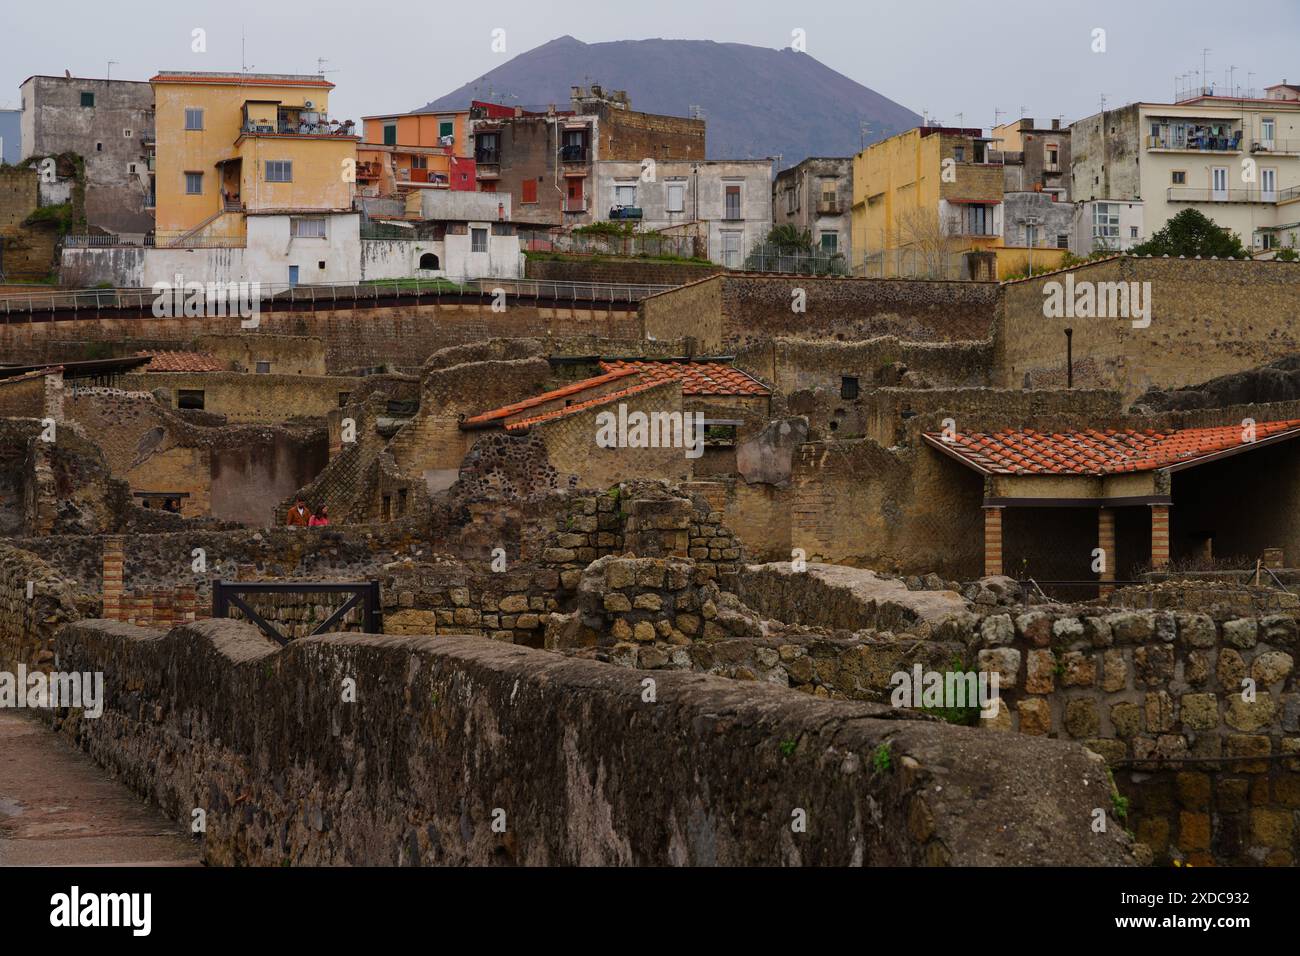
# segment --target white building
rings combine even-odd
[[[670,235],[697,236],[705,240],[708,259],[725,267],[740,268],[748,251],[765,239],[772,226],[771,160],[648,161],[597,160],[593,165],[592,199],[594,220],[636,222],[639,232],[659,231]]]
[[[1077,221],[1079,233],[1089,240],[1078,247],[1083,253],[1100,246],[1123,249],[1148,238],[1183,209],[1196,208],[1219,225],[1238,234],[1246,247],[1259,251],[1300,242],[1300,101],[1273,96],[1263,99],[1199,95],[1174,104],[1136,103],[1079,120],[1071,126],[1072,198],[1082,204]]]

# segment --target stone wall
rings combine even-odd
[[[120,382],[123,389],[148,391],[165,390],[170,404],[175,408],[180,390],[201,392],[203,396],[203,410],[222,416],[235,423],[279,424],[290,418],[321,418],[339,407],[341,396],[349,395],[361,383],[354,377],[287,374],[257,374],[232,372],[150,372],[122,375]]]
[[[866,339],[890,334],[910,341],[946,342],[979,340],[989,336],[999,301],[999,287],[994,283],[749,275],[731,273],[647,298],[642,303],[646,334],[661,342],[697,336],[701,352],[733,351],[781,336],[817,339]],[[795,311],[796,292],[805,293],[804,311]]]
[[[106,712],[95,721],[70,712],[61,730],[123,781],[188,828],[195,809],[205,810],[204,859],[213,865],[586,864],[1121,865],[1132,861],[1120,826],[1092,834],[1092,808],[1110,806],[1110,787],[1096,758],[1068,743],[1023,739],[1009,748],[1004,737],[891,714],[875,705],[822,702],[776,689],[693,675],[657,674],[652,704],[639,673],[476,639],[351,635],[299,640],[282,649],[240,622],[204,622],[163,633],[108,621],[65,626],[56,647],[66,668],[105,672]],[[346,703],[345,679],[353,682],[356,702]]]
[[[1065,382],[1066,354],[1064,328],[1072,327],[1076,386],[1117,389],[1130,401],[1152,387],[1166,389],[1202,382],[1223,374],[1249,369],[1300,350],[1300,338],[1293,321],[1300,304],[1300,263],[1139,258],[1120,256],[1073,269],[1074,282],[1150,282],[1151,321],[1147,328],[1134,328],[1132,318],[1044,318],[1045,283],[1065,283],[1068,271],[1006,284],[997,326],[995,382],[1004,387],[1058,387]]]
[[[543,337],[555,342],[554,350],[585,354],[635,353],[642,336],[635,305],[624,303],[589,304],[508,298],[505,312],[492,311],[492,296],[447,296],[441,302],[332,309],[320,302],[315,310],[260,312],[260,328],[274,334],[319,337],[325,344],[326,369],[331,373],[360,367],[416,365],[441,348],[503,337]],[[106,310],[93,319],[68,316],[66,321],[21,323],[16,321],[0,326],[0,350],[14,362],[35,363],[85,355],[86,349],[108,347],[116,354],[134,354],[135,350],[189,348],[200,335],[239,332],[239,318],[154,318],[149,312],[118,315]]]
[[[971,387],[988,385],[992,360],[992,341],[958,342],[909,342],[894,336],[882,336],[862,341],[823,341],[783,337],[751,346],[737,353],[736,365],[770,383],[774,389],[785,392],[814,388],[840,389],[845,376],[856,378],[860,387],[891,386],[906,382],[942,387]]]
[[[20,663],[30,669],[48,669],[54,660],[54,637],[60,625],[79,619],[82,615],[71,587],[54,569],[31,553],[0,543],[0,671],[13,673]]]

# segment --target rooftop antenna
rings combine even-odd
[[[995,127],[1001,125],[1000,118],[1005,112],[995,107],[994,114],[995,112]]]
[[[871,123],[864,121],[860,121],[860,151],[865,150],[865,139],[871,134]]]
[[[1203,59],[1201,73],[1201,84],[1202,88],[1201,93],[1204,95],[1208,89],[1207,82],[1208,55],[1211,51],[1211,48],[1203,48],[1202,55]]]
[[[1099,99],[1100,109],[1103,114],[1106,110],[1106,97],[1104,93],[1102,93]]]
[[[336,69],[325,69],[325,64],[329,62],[328,58],[321,57],[317,57],[317,74],[323,77],[325,74],[339,71]]]
[[[1253,81],[1253,71],[1248,71],[1247,91],[1245,91],[1253,97],[1254,92]]]
[[[1022,105],[1020,108],[1020,118],[1024,118],[1027,112],[1027,106]]]
[[[1231,96],[1235,95],[1233,83],[1233,74],[1237,68],[1233,65],[1230,65],[1227,69],[1227,81],[1228,95]]]
[[[107,61],[107,68],[106,79],[111,80],[111,69],[113,65],[117,65],[119,61],[110,60]]]
[[[246,38],[244,28],[241,24],[241,81],[249,72],[253,67],[246,62]]]
[[[689,107],[689,112],[692,119],[705,119],[705,110],[700,104],[691,104]]]
[[[957,121],[957,125],[959,128],[964,126],[964,112],[959,112],[955,114]]]

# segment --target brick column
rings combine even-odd
[[[1116,552],[1115,543],[1115,510],[1108,508],[1100,508],[1098,512],[1098,547],[1102,552],[1103,565],[1099,575],[1100,580],[1099,597],[1104,598],[1113,593],[1114,585],[1106,583],[1115,581]]]
[[[1151,566],[1154,571],[1166,567],[1169,562],[1169,505],[1151,505]]]
[[[103,617],[112,620],[124,620],[123,612],[124,536],[114,535],[103,538],[102,576],[103,580]]]
[[[1002,508],[985,506],[984,511],[985,520],[984,531],[984,576],[990,576],[1003,575],[1002,542]]]

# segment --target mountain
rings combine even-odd
[[[869,143],[921,124],[921,116],[822,64],[805,53],[714,41],[653,39],[614,41],[588,44],[566,35],[519,55],[468,84],[429,103],[422,111],[465,109],[474,98],[538,109],[552,103],[568,109],[571,86],[598,84],[606,89],[627,90],[633,110],[687,116],[692,105],[702,107],[707,125],[707,154],[714,159],[759,158],[780,155],[785,168],[809,156],[846,156],[860,150],[860,123],[870,123]]]

